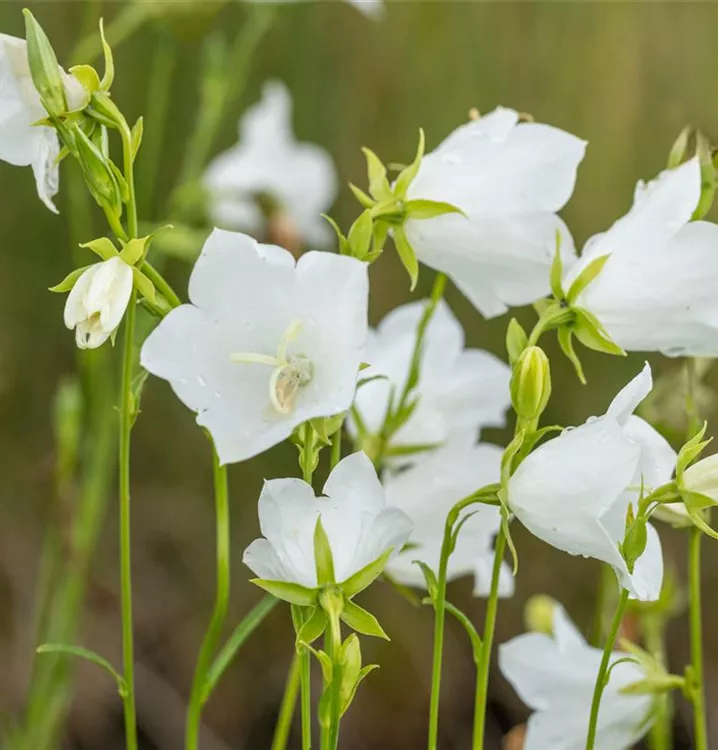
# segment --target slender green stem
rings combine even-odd
[[[597,675],[593,696],[586,745],[586,750],[594,750],[598,726],[598,721],[601,698],[607,683],[607,675],[614,646],[620,627],[628,600],[629,592],[623,588],[604,647],[602,658]]]
[[[603,640],[603,634],[605,614],[610,604],[610,593],[613,589],[612,585],[615,580],[615,575],[610,567],[606,564],[601,564],[599,572],[599,578],[595,602],[594,620],[590,636],[590,643],[597,648],[601,647]]]
[[[708,742],[706,716],[704,675],[703,662],[702,619],[701,586],[701,549],[702,531],[695,526],[691,531],[691,535],[689,543],[689,597],[690,621],[692,677],[693,685],[691,694],[694,712],[694,732],[693,747],[697,750],[708,750]]]
[[[503,526],[499,530],[495,542],[495,548],[490,592],[487,601],[487,605],[483,635],[482,655],[477,671],[475,698],[473,738],[472,746],[473,750],[483,750],[488,693],[489,674],[498,605],[499,585],[501,568],[506,546],[506,537]]]
[[[199,746],[199,734],[202,708],[208,694],[206,688],[213,657],[216,651],[228,609],[230,586],[230,530],[228,488],[226,467],[221,465],[215,449],[213,452],[213,466],[216,513],[216,593],[213,613],[200,650],[191,691],[186,723],[185,746],[187,750],[196,750]]]
[[[285,750],[287,746],[299,691],[302,665],[300,657],[296,652],[293,657],[282,700],[272,743],[271,750]]]
[[[179,307],[182,303],[180,298],[164,278],[149,262],[145,261],[141,267],[142,272],[146,275],[156,288],[165,298],[172,307]]]
[[[673,744],[672,730],[673,702],[671,692],[654,696],[654,722],[649,735],[649,744],[650,750],[672,750]],[[648,613],[642,619],[643,630],[646,648],[649,652],[663,667],[666,663],[665,644],[665,615],[657,613]]]
[[[335,616],[330,616],[326,640],[326,649],[332,663],[331,704],[331,722],[328,728],[326,750],[337,750],[338,746],[340,722],[341,718],[341,689],[342,675],[341,664],[338,657],[341,644],[341,632],[339,618]]]
[[[136,716],[134,678],[134,654],[131,565],[130,477],[130,443],[133,417],[132,390],[132,378],[134,359],[134,335],[137,294],[133,289],[125,316],[121,393],[119,453],[120,554],[122,632],[123,654],[123,673],[127,688],[124,700],[125,729],[127,750],[137,750]]]

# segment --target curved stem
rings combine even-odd
[[[702,531],[695,526],[691,531],[689,546],[689,596],[691,647],[691,659],[694,685],[691,693],[694,713],[694,742],[693,747],[697,750],[708,750],[708,743],[706,717],[703,659],[702,626],[702,610],[700,581],[701,573],[701,547]]]
[[[478,668],[475,694],[474,723],[472,746],[473,750],[483,750],[488,692],[489,673],[498,605],[498,596],[501,566],[506,548],[506,535],[502,524],[496,537],[490,593],[488,598],[483,635],[483,643],[480,662]]]
[[[121,395],[119,451],[120,561],[123,659],[123,674],[126,685],[126,691],[123,697],[126,741],[126,750],[137,750],[136,715],[134,681],[134,653],[132,599],[131,558],[130,481],[130,443],[133,418],[132,379],[134,356],[134,334],[136,311],[137,292],[133,289],[125,316]]]
[[[592,702],[586,745],[586,750],[594,750],[598,725],[598,720],[601,698],[607,682],[606,678],[612,653],[625,610],[629,594],[627,590],[623,589],[617,606],[604,649],[602,658],[597,675]]]
[[[221,465],[216,452],[213,447],[213,467],[216,514],[216,593],[213,613],[201,647],[195,670],[187,715],[185,745],[188,750],[196,750],[199,746],[199,736],[201,712],[208,695],[206,688],[213,657],[217,649],[228,607],[230,587],[230,531],[227,474],[226,467]]]
[[[300,686],[301,670],[301,658],[296,652],[293,657],[282,700],[272,743],[271,750],[285,750],[288,743],[291,726]]]

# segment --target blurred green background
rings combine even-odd
[[[247,86],[226,117],[211,152],[216,153],[235,141],[237,119],[270,76],[285,80],[295,99],[295,126],[299,138],[323,144],[336,159],[342,184],[366,182],[360,146],[369,145],[386,161],[406,161],[414,151],[418,126],[425,128],[430,149],[466,118],[471,106],[485,112],[503,103],[570,131],[590,141],[575,193],[564,214],[578,245],[628,210],[635,182],[659,172],[676,135],[687,122],[718,135],[718,99],[716,95],[718,6],[710,3],[478,3],[474,2],[389,2],[383,18],[373,23],[343,1],[283,5],[246,70],[226,70],[226,77],[247,75]],[[73,233],[68,219],[83,209],[64,166],[58,218],[39,203],[30,171],[0,164],[0,238],[0,422],[0,713],[10,725],[21,715],[30,682],[38,623],[38,589],[47,530],[56,531],[49,573],[61,574],[60,561],[72,560],[72,527],[83,496],[77,482],[56,489],[52,410],[58,381],[78,369],[73,337],[62,325],[63,299],[45,291],[72,269]],[[176,750],[181,746],[185,700],[213,597],[213,516],[209,449],[192,416],[161,382],[149,383],[133,442],[133,538],[139,717],[145,750]],[[201,2],[202,16],[151,20],[116,49],[115,98],[130,122],[144,112],[146,139],[157,125],[146,99],[158,57],[173,63],[168,120],[163,133],[155,132],[161,160],[156,189],[138,186],[144,220],[162,221],[197,116],[200,62],[203,46],[214,33],[232,41],[249,15],[246,4]],[[343,725],[344,750],[413,750],[425,745],[433,622],[431,610],[417,609],[380,583],[365,598],[394,641],[364,644],[365,662],[376,661],[383,669],[367,680]],[[289,612],[280,606],[242,652],[206,708],[204,750],[267,749],[293,648]],[[544,591],[561,598],[582,628],[590,625],[599,569],[594,562],[568,558],[515,530],[521,564],[515,598],[499,608],[498,643],[522,631],[522,609],[528,595]],[[106,490],[98,484],[100,538],[89,568],[82,627],[75,639],[120,663],[115,479]],[[262,479],[297,474],[294,447],[282,446],[230,472],[235,559],[230,625],[236,624],[260,596],[247,582],[240,552],[257,535],[256,502]],[[641,358],[584,357],[589,386],[582,387],[551,342],[555,384],[547,423],[574,424],[603,409],[616,390],[640,369]],[[121,704],[104,672],[80,665],[63,747],[73,750],[121,749]],[[467,639],[453,622],[448,624],[440,747],[462,750],[470,746],[474,671]],[[126,6],[125,2],[29,2],[64,63],[85,28],[101,12],[109,24]],[[711,596],[718,582],[718,545],[708,540],[705,546],[706,645],[709,719],[718,745],[718,609]],[[372,321],[411,297],[403,270],[390,251],[372,268]],[[502,354],[506,317],[487,323],[452,289],[447,297],[466,327],[468,343]],[[496,671],[492,680],[491,747],[500,748],[502,733],[525,719],[526,712]],[[669,661],[680,672],[689,655],[685,614],[669,626]],[[666,528],[661,533],[680,580],[684,581],[685,536]],[[450,597],[479,623],[484,605],[470,596],[470,581],[451,586]],[[0,30],[22,37],[21,3],[0,2]],[[358,209],[345,187],[332,214],[347,228]],[[690,714],[680,703],[676,723],[677,747],[689,748]],[[108,443],[88,418],[81,459]],[[166,270],[182,293],[190,265],[173,259]],[[82,366],[86,376],[113,352],[91,353]],[[92,210],[93,235],[105,233],[101,215]],[[664,372],[681,364],[656,358],[656,370]],[[430,289],[431,273],[423,272],[418,295]],[[499,443],[506,437],[496,430],[487,437]],[[518,315],[530,322],[530,309]]]

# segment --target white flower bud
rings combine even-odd
[[[113,257],[106,261],[92,265],[78,279],[67,298],[64,314],[64,321],[67,328],[76,330],[76,341],[79,349],[96,348],[106,341],[119,326],[128,304],[133,286],[133,269],[119,257]]]

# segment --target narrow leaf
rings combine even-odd
[[[394,242],[400,259],[410,277],[411,283],[410,288],[412,292],[415,288],[418,280],[419,271],[418,262],[415,252],[410,243],[403,227],[399,227],[394,230]]]
[[[105,69],[101,84],[101,88],[105,91],[109,90],[114,80],[114,64],[112,51],[105,37],[103,20],[100,18],[99,29],[103,52]]]
[[[143,137],[144,123],[143,117],[141,115],[132,127],[131,134],[131,149],[132,161],[134,162],[141,145]]]
[[[387,172],[385,167],[379,158],[374,152],[367,148],[363,148],[362,150],[366,158],[369,182],[369,192],[373,198],[379,201],[386,200],[392,197],[391,189],[387,177]]]
[[[425,199],[415,199],[407,201],[406,206],[407,213],[410,218],[419,220],[428,219],[450,214],[457,214],[466,216],[462,209],[450,203]]]
[[[118,690],[123,697],[126,693],[126,683],[124,678],[107,659],[92,651],[81,647],[59,644],[47,643],[39,646],[35,651],[39,654],[59,653],[77,657],[91,662],[108,672],[114,679],[117,685]]]
[[[573,365],[580,382],[585,385],[587,381],[586,380],[581,363],[574,349],[572,339],[572,331],[564,327],[558,328],[558,341],[563,353]]]
[[[378,559],[364,567],[341,584],[342,590],[347,598],[350,599],[365,589],[379,577],[393,551],[392,547],[383,553]]]
[[[436,575],[432,569],[427,564],[419,559],[411,561],[419,567],[424,577],[426,589],[432,601],[436,599],[438,592],[438,583]]]
[[[406,194],[409,187],[415,178],[420,168],[425,150],[425,137],[423,129],[419,129],[419,140],[416,155],[414,160],[411,164],[404,168],[396,179],[394,192],[399,197],[403,198]]]
[[[562,285],[563,267],[560,249],[561,247],[561,236],[558,230],[556,232],[556,240],[555,251],[550,272],[550,287],[554,296],[558,300],[562,300],[564,296]]]
[[[352,192],[364,209],[371,209],[375,205],[375,201],[368,195],[358,187],[350,182],[349,187]]]

